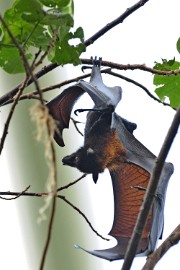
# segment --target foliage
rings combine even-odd
[[[79,56],[85,49],[83,42],[83,32],[82,28],[78,28],[74,33],[70,31],[74,24],[73,17],[73,0],[31,0],[30,5],[28,0],[15,0],[11,8],[6,11],[4,15],[4,22],[8,25],[9,29],[28,59],[33,59],[32,48],[38,48],[45,52],[47,51],[56,32],[57,32],[57,37],[48,55],[49,60],[58,64],[61,65],[68,63],[72,63],[76,65],[80,63]],[[24,72],[24,67],[19,52],[4,25],[1,24],[0,32],[1,36],[0,47],[0,65],[7,73],[15,73]],[[79,43],[76,45],[70,45],[74,39],[78,39]]]
[[[167,96],[169,98],[171,107],[177,108],[180,103],[180,74],[175,75],[171,75],[167,76],[161,75],[156,74],[154,77],[154,83],[157,87],[158,86],[155,91],[161,101],[164,101]],[[168,61],[165,59],[162,60],[162,63],[156,63],[156,65],[154,67],[155,69],[165,71],[170,71],[179,69],[180,65],[180,63],[176,61],[175,62],[175,58],[173,59]]]

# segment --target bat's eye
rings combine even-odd
[[[87,151],[87,155],[92,154],[94,154],[94,150],[92,148],[88,148]]]
[[[77,164],[79,161],[80,159],[77,155],[75,158],[75,163]]]

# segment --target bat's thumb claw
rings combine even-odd
[[[78,249],[82,249],[81,248],[79,245],[75,244],[74,243],[74,247]]]
[[[122,259],[124,258],[124,254],[122,255],[118,253],[117,246],[113,247],[109,249],[101,250],[97,250],[91,251],[87,250],[76,244],[75,243],[75,248],[80,249],[88,253],[97,257],[111,261],[115,260]]]

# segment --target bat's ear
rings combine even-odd
[[[93,173],[92,176],[94,183],[96,184],[98,180],[98,173]]]
[[[131,122],[121,117],[121,119],[123,123],[127,130],[131,133],[133,133],[136,128],[137,128],[137,124]]]

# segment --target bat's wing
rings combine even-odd
[[[114,220],[112,228],[109,234],[117,239],[117,246],[104,250],[86,251],[92,255],[112,261],[112,260],[123,259],[127,248],[128,243],[131,237],[147,186],[152,172],[156,157],[129,132],[125,126],[120,116],[113,114],[112,127],[115,128],[119,136],[120,141],[126,150],[127,154],[127,158],[125,162],[120,162],[116,170],[110,172],[112,180],[114,196]],[[159,183],[156,196],[152,208],[150,212],[137,250],[137,256],[145,256],[152,252],[155,248],[158,239],[162,235],[164,219],[163,215],[164,209],[166,191],[169,179],[173,172],[173,165],[169,163],[165,163]]]
[[[54,137],[54,138],[59,146],[64,146],[64,142],[62,136],[63,129],[69,127],[70,116],[74,105],[80,96],[86,92],[87,92],[92,99],[95,105],[94,108],[102,109],[102,110],[106,109],[108,105],[112,105],[115,106],[115,99],[112,102],[108,95],[107,96],[96,87],[91,84],[84,81],[79,81],[78,83],[66,89],[59,95],[46,104],[47,108],[48,106],[49,111],[53,118],[56,122],[56,131]],[[127,128],[131,128],[133,132],[136,127],[136,125],[124,119],[125,120],[127,124]],[[119,92],[119,98],[121,94]],[[119,101],[119,99],[116,99],[117,100]]]
[[[108,87],[103,83],[100,70],[100,65],[98,61],[94,59],[93,64],[91,78],[89,83],[82,80],[72,86],[65,89],[62,93],[46,104],[52,117],[56,120],[57,128],[54,137],[56,141],[59,146],[64,146],[64,142],[62,136],[63,129],[69,127],[70,115],[72,110],[75,103],[78,99],[83,93],[87,92],[95,104],[95,108],[101,109],[105,109],[109,104],[115,108],[121,98],[121,91],[122,93],[121,87],[115,86],[117,87]],[[127,122],[127,126],[133,131],[135,128],[135,126],[126,120]]]
[[[131,237],[136,220],[143,198],[145,191],[142,189],[146,189],[150,176],[148,172],[136,165],[131,163],[120,163],[118,169],[115,171],[111,172],[111,176],[112,180],[114,196],[114,220],[112,228],[109,234],[110,235],[116,238],[117,242],[116,246],[112,248],[103,250],[87,251],[91,254],[104,259],[110,260],[122,259],[124,257],[129,240]],[[150,230],[152,222],[152,210],[148,218],[139,247],[137,252],[140,253],[146,249],[148,245]]]
[[[102,108],[107,108],[108,105],[111,105],[115,108],[121,99],[122,95],[122,90],[120,86],[110,87],[105,85],[103,82],[100,70],[100,66],[98,61],[94,59],[93,64],[92,71],[91,75],[90,82],[88,83],[82,80],[79,81],[79,86],[87,92],[95,103],[95,107]]]
[[[71,112],[74,105],[77,100],[84,92],[84,90],[80,87],[78,85],[74,85],[64,90],[63,92],[48,103],[46,105],[48,108],[50,113],[56,122],[56,128],[57,126],[54,136],[54,138],[59,146],[64,146],[64,142],[62,136],[63,129],[69,127],[69,124]]]
[[[143,199],[150,177],[150,175],[147,171],[140,167],[132,163],[121,163],[118,169],[111,173],[114,195],[114,220],[112,228],[109,234],[117,239],[118,243],[118,253],[114,254],[115,258],[123,258],[130,238],[132,234],[136,221]],[[148,245],[149,238],[152,221],[152,211],[151,211],[148,218],[147,222],[142,235],[141,241],[138,248],[137,253],[141,253],[144,252]]]

